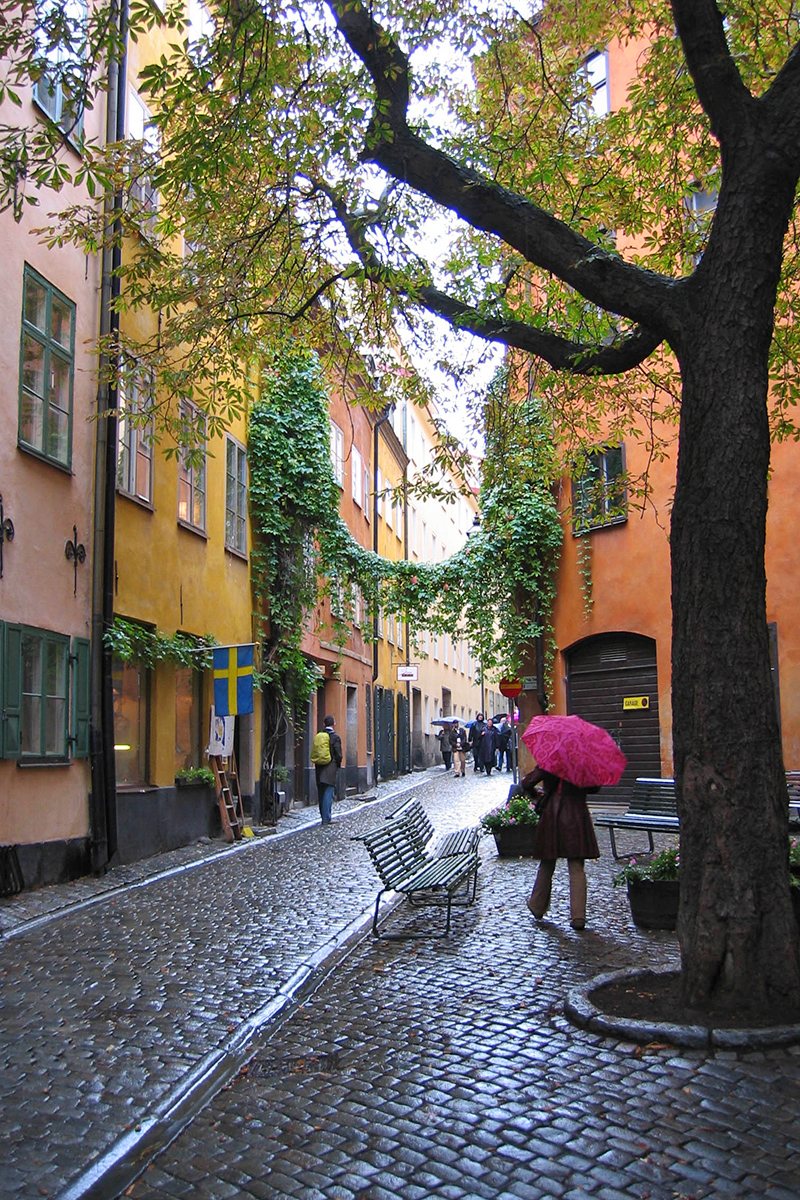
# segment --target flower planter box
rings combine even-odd
[[[511,857],[530,856],[533,852],[533,845],[536,828],[535,824],[521,824],[512,826],[501,827],[492,831],[496,844],[498,856],[503,857]]]
[[[675,930],[677,921],[680,884],[678,880],[640,880],[628,882],[627,888],[633,921],[638,926],[645,928]]]

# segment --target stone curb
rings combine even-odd
[[[631,968],[602,974],[571,990],[567,997],[564,1008],[565,1014],[573,1024],[597,1033],[643,1044],[653,1041],[664,1041],[676,1046],[687,1048],[750,1049],[771,1049],[800,1043],[800,1024],[759,1028],[733,1029],[707,1029],[701,1026],[630,1019],[609,1016],[596,1007],[591,999],[592,993],[609,983],[628,980],[633,981],[642,977],[673,972],[654,972],[644,969]]]
[[[154,1158],[169,1146],[198,1114],[238,1073],[258,1051],[266,1035],[285,1018],[289,1010],[318,986],[329,972],[342,962],[371,929],[374,909],[370,906],[309,957],[261,1008],[242,1023],[225,1043],[207,1054],[189,1071],[181,1082],[167,1093],[149,1113],[57,1194],[56,1200],[115,1200],[145,1171]],[[388,900],[381,904],[380,915],[385,918],[404,899],[393,892]]]
[[[258,1051],[264,1038],[302,998],[310,994],[371,930],[374,914],[373,904],[331,938],[301,964],[268,1002],[246,1020],[223,1044],[206,1054],[150,1111],[139,1119],[133,1129],[121,1137],[58,1193],[56,1200],[114,1200],[123,1193]],[[88,907],[131,888],[139,888],[165,877],[205,865],[221,856],[264,843],[264,839],[248,840],[192,862],[121,884],[19,925],[7,933],[22,933],[78,908]],[[422,773],[381,796],[368,795],[358,808],[402,795],[429,781]],[[383,919],[402,903],[403,897],[391,892],[380,903],[379,920]],[[270,844],[315,823],[311,821],[279,833],[269,839]],[[354,808],[334,814],[336,820],[344,820]]]

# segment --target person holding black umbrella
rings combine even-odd
[[[475,720],[470,727],[469,738],[469,745],[472,751],[474,764],[474,770],[476,773],[481,769],[480,760],[481,743],[482,743],[486,727],[484,721],[484,713],[478,713]]]

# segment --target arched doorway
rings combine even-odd
[[[564,652],[567,669],[567,710],[606,729],[620,746],[629,761],[619,785],[602,788],[599,799],[610,802],[627,802],[630,798],[634,780],[638,777],[660,777],[661,767],[656,641],[634,633],[617,632],[598,635],[584,640]]]

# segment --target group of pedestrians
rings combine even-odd
[[[443,726],[437,735],[445,770],[450,771],[455,760],[455,777],[465,777],[467,751],[472,753],[475,773],[482,772],[489,776],[493,770],[502,770],[504,760],[507,772],[513,772],[513,722],[506,716],[484,719],[484,714],[480,712],[467,730],[456,718]]]

